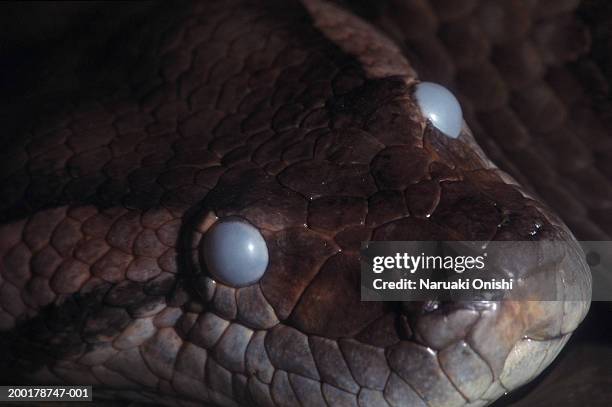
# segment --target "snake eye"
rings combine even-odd
[[[442,86],[431,82],[422,82],[416,86],[415,95],[420,108],[424,116],[431,121],[432,125],[443,133],[452,138],[457,138],[461,131],[463,123],[462,110],[458,101],[455,97],[449,90]]]
[[[267,246],[260,232],[253,226],[246,221],[239,218],[230,218],[216,223],[206,232],[202,248],[204,260],[207,268],[214,278],[230,286],[239,287],[255,283],[262,277],[267,267],[269,258]]]

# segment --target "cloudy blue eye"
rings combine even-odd
[[[239,218],[230,218],[216,223],[206,232],[202,247],[204,260],[208,270],[215,279],[230,286],[237,287],[247,286],[256,282],[262,277],[268,265],[269,257],[266,243],[259,231],[246,221]]]
[[[432,125],[443,133],[452,138],[457,138],[461,132],[463,121],[462,110],[458,101],[455,97],[449,90],[442,86],[431,82],[421,82],[416,87],[415,97],[424,116],[431,121]]]

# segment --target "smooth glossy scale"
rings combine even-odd
[[[207,269],[215,279],[225,284],[235,287],[247,286],[256,282],[262,277],[266,270],[269,259],[267,245],[259,230],[246,221],[239,218],[232,218],[218,222],[207,231],[201,248]]]
[[[446,135],[452,138],[456,138],[460,135],[463,124],[463,119],[462,110],[458,101],[455,97],[449,90],[442,86],[431,82],[421,82],[416,87],[415,96],[422,113],[427,119],[431,121],[432,125]]]

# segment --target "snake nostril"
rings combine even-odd
[[[421,82],[416,87],[415,96],[423,114],[432,124],[435,127],[443,133],[452,138],[456,138],[460,135],[463,125],[463,118],[461,106],[456,98],[449,90],[442,86],[431,82]]]
[[[206,233],[201,248],[206,267],[213,277],[224,283],[234,287],[246,286],[257,282],[263,275],[267,269],[269,258],[268,250],[265,240],[257,229],[245,220],[238,218],[232,217],[215,223]]]

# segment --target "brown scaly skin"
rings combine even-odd
[[[117,50],[81,84],[92,87],[63,93],[61,72],[35,103],[49,99],[55,111],[32,122],[18,106],[12,122],[19,125],[2,161],[2,221],[0,229],[0,330],[2,381],[95,384],[97,394],[174,405],[384,405],[438,406],[485,405],[537,375],[556,355],[585,314],[589,304],[524,302],[437,304],[362,303],[359,299],[358,249],[362,240],[464,239],[487,240],[556,239],[573,244],[572,234],[544,204],[534,199],[486,158],[467,130],[454,142],[427,125],[411,96],[417,75],[394,43],[342,9],[315,1],[237,2],[191,4],[136,27],[108,48]],[[261,230],[270,251],[270,265],[261,282],[238,290],[212,281],[200,260],[199,242],[216,217],[242,216]],[[575,252],[559,271],[578,276],[583,284],[566,290],[588,289],[588,277]]]
[[[459,96],[468,122],[480,144],[494,162],[547,202],[562,218],[578,238],[586,240],[608,240],[612,232],[612,172],[609,135],[612,124],[612,106],[610,102],[610,33],[612,10],[610,2],[604,0],[532,1],[512,1],[392,0],[355,8],[393,38],[408,56],[422,78],[446,84]],[[607,323],[611,309],[608,303],[594,303],[586,323],[575,340],[570,342],[563,358],[551,374],[516,406],[556,406],[608,405],[610,398],[610,350],[601,343],[612,341],[612,335]]]
[[[611,146],[608,135],[612,120],[607,79],[605,49],[609,49],[609,2],[594,0],[579,1],[575,0],[498,1],[476,0],[456,2],[452,0],[391,0],[381,3],[376,11],[369,14],[370,19],[393,39],[407,56],[422,79],[441,83],[451,88],[461,101],[465,116],[477,140],[494,162],[544,199],[561,217],[580,240],[610,240],[612,228],[612,168],[610,164]],[[592,43],[593,54],[588,53]]]

